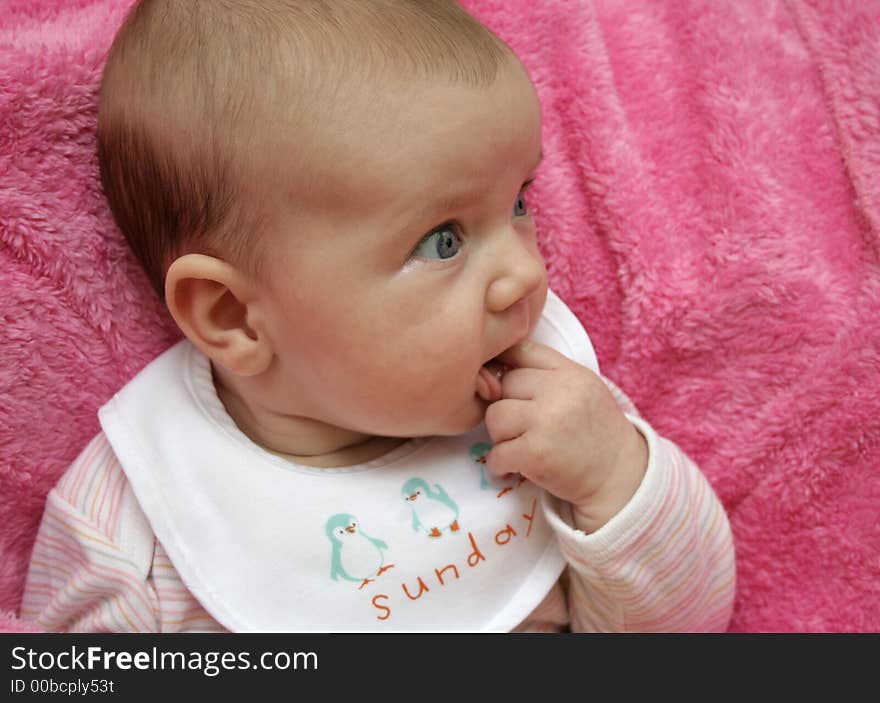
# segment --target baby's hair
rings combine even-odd
[[[276,115],[284,114],[284,132],[294,134],[298,124],[317,130],[344,95],[342,87],[364,82],[378,86],[390,76],[396,79],[434,78],[476,87],[492,85],[499,66],[512,53],[504,43],[451,0],[140,0],[130,11],[110,49],[101,84],[98,126],[98,153],[103,187],[116,221],[160,297],[164,298],[164,274],[175,257],[193,251],[219,256],[254,273],[259,270],[260,252],[257,234],[265,224],[265,207],[254,197],[260,176],[256,165],[257,135],[281,128]],[[306,163],[306,158],[291,161],[291,170]],[[313,144],[296,144],[304,155]]]

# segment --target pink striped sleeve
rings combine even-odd
[[[701,472],[675,444],[657,435],[650,426],[633,413],[633,407],[622,393],[609,384],[627,415],[649,442],[649,465],[639,489],[628,504],[603,527],[589,535],[572,528],[569,505],[547,494],[544,501],[545,514],[556,532],[571,571],[567,597],[571,629],[575,631],[725,631],[731,618],[735,586],[735,563],[732,537],[723,507]]]
[[[185,632],[226,632],[225,628],[212,618],[186,587],[161,544],[156,540],[150,579],[157,595],[160,607],[161,631],[170,633]]]
[[[102,433],[91,441],[48,496],[42,522],[33,551],[21,609],[22,617],[36,622],[42,629],[52,632],[152,632],[158,629],[158,607],[156,593],[147,580],[152,543],[149,531],[122,528],[123,504],[131,505],[128,485],[111,449]],[[139,522],[128,520],[124,527],[137,528]]]

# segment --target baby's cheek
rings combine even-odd
[[[476,374],[479,369],[480,360],[468,364],[469,350],[438,342],[430,335],[419,336],[414,334],[411,339],[381,340],[375,338],[358,350],[354,349],[347,354],[351,367],[351,378],[369,385],[369,393],[387,400],[412,412],[443,412],[444,407],[453,402],[460,404],[466,386],[468,396],[473,394]]]

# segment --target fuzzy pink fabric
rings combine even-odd
[[[678,442],[701,464],[729,511],[738,552],[738,593],[732,631],[880,631],[880,88],[880,0],[736,1],[467,0],[466,5],[515,48],[534,77],[544,107],[546,159],[532,196],[553,285],[591,331],[604,372],[622,385],[658,430]],[[103,56],[130,0],[6,0],[0,22],[0,309],[3,327],[0,359],[0,612],[17,610],[29,555],[46,493],[98,427],[95,411],[133,374],[178,337],[113,225],[100,191],[94,149],[96,90]],[[29,624],[0,615],[0,630],[28,630]]]

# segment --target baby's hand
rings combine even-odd
[[[495,445],[486,458],[486,466],[492,474],[500,477],[516,472],[558,497],[571,503],[577,528],[591,533],[604,524],[629,501],[644,476],[648,454],[647,445],[641,434],[625,417],[602,379],[592,371],[545,345],[527,341],[506,351],[498,359],[514,368],[502,378],[502,398],[488,406],[484,422]]]

